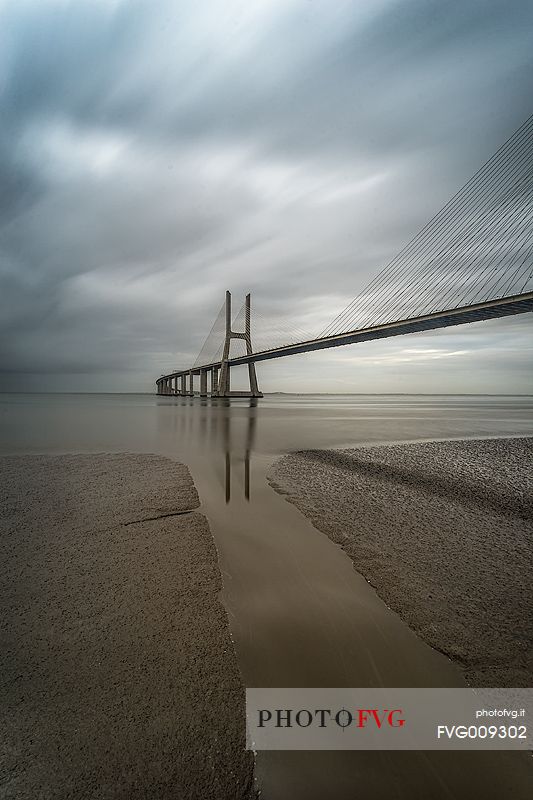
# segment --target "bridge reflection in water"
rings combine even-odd
[[[254,449],[257,424],[257,398],[249,398],[238,401],[222,398],[203,399],[176,396],[175,398],[161,398],[160,404],[180,412],[173,414],[170,424],[176,436],[177,451],[175,458],[189,464],[197,460],[199,456],[211,463],[222,484],[226,504],[230,503],[237,486],[242,486],[242,496],[249,503],[251,495],[251,454]],[[242,482],[235,477],[242,474]]]
[[[251,413],[246,416],[246,420],[243,445],[244,449],[243,455],[244,459],[244,495],[246,500],[250,501],[250,455],[254,445],[256,422],[257,418],[255,413]],[[222,418],[224,452],[225,464],[225,501],[229,504],[231,497],[232,446],[232,416],[228,414]],[[249,409],[257,405],[257,400],[252,398],[249,402]]]

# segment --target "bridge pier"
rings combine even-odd
[[[263,397],[263,393],[259,392],[256,373],[255,369],[255,365],[253,362],[248,364],[249,380],[250,385],[250,389],[252,397]]]
[[[200,397],[206,398],[208,393],[207,392],[207,374],[208,370],[203,368],[200,372]]]
[[[186,396],[186,375],[182,374],[180,377],[181,384],[180,393],[181,396]]]
[[[217,396],[219,389],[219,367],[212,367],[210,373],[211,371],[211,396]]]
[[[222,397],[229,396],[230,388],[230,370],[227,359],[222,361],[219,379],[218,384],[218,396]]]

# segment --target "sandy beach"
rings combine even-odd
[[[343,548],[357,569],[374,586],[380,596],[424,640],[459,663],[472,686],[533,686],[533,593],[530,586],[533,569],[533,505],[532,484],[533,438],[503,439],[453,441],[381,446],[344,450],[313,450],[293,453],[279,460],[268,473],[272,486],[305,514],[315,526]]]
[[[218,597],[222,585],[215,548],[206,518],[198,511],[199,499],[187,467],[156,455],[122,455],[19,456],[0,458],[1,597],[2,755],[0,770],[1,798],[113,798],[245,799],[252,796],[253,757],[245,751],[244,692],[225,611]]]

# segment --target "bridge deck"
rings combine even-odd
[[[472,305],[443,311],[427,315],[371,327],[275,348],[229,359],[227,363],[231,366],[245,365],[249,363],[367,341],[452,326],[533,311],[533,292],[529,292]],[[202,370],[221,366],[221,361],[173,372],[160,377],[166,379],[192,373],[198,375]]]

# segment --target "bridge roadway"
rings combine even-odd
[[[228,366],[232,367],[297,354],[334,347],[447,327],[533,311],[533,292],[498,299],[371,327],[274,348],[228,359]],[[192,387],[192,375],[201,375],[200,395],[207,396],[207,374],[210,370],[213,379],[221,368],[221,361],[177,371],[161,376],[157,382],[158,392],[164,394],[193,394],[192,390],[185,391],[185,377],[189,375]],[[181,391],[177,390],[177,378],[181,379]],[[175,378],[176,390],[171,389],[171,383]]]

